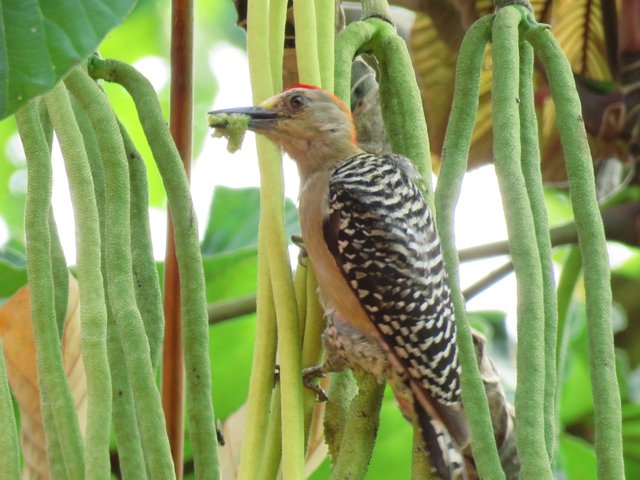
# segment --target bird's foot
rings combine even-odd
[[[303,379],[303,385],[307,388],[315,392],[317,396],[317,400],[321,402],[325,402],[328,400],[328,396],[324,390],[319,384],[315,383],[316,379],[325,377],[324,365],[318,365],[316,366],[310,367],[303,369],[302,373]]]

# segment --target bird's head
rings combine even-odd
[[[249,116],[248,129],[264,135],[282,147],[298,164],[302,173],[311,173],[360,152],[356,144],[355,131],[351,113],[341,100],[331,93],[320,88],[306,85],[296,85],[266,100],[257,107],[236,108],[216,111],[210,113],[243,114]],[[213,124],[214,127],[225,126]]]

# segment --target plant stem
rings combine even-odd
[[[255,294],[251,294],[230,300],[224,300],[215,302],[209,304],[207,309],[208,313],[209,324],[216,324],[231,319],[255,313],[257,309],[257,297]]]
[[[591,376],[594,401],[595,431],[595,445],[599,478],[624,478],[624,469],[622,449],[620,395],[616,375],[612,320],[612,306],[609,263],[603,226],[598,209],[592,162],[582,116],[580,103],[570,65],[561,49],[551,34],[541,28],[531,28],[525,37],[533,46],[545,68],[556,108],[557,122],[564,153],[570,187],[570,195],[580,242],[585,283]]]
[[[163,348],[162,391],[162,402],[177,480],[181,480],[183,475],[184,419],[184,387],[185,383],[184,362],[184,347],[182,335],[182,327],[179,271],[176,256],[172,214],[167,213],[167,245],[165,255],[164,308],[166,333]],[[194,10],[193,0],[171,0],[171,47],[170,118],[169,123],[172,136],[182,161],[188,179],[190,175],[192,151],[193,119],[193,23]]]
[[[162,116],[162,111],[153,87],[148,80],[132,67],[124,63],[113,60],[102,61],[94,58],[90,65],[92,75],[119,83],[128,91],[135,103],[139,118],[163,180],[174,222],[177,260],[180,272],[183,327],[183,336],[185,347],[186,393],[190,437],[194,455],[196,477],[219,478],[217,440],[211,395],[211,375],[210,371],[207,310],[204,275],[200,250],[196,216],[193,207],[187,178],[178,153]]]
[[[56,323],[53,277],[51,268],[49,221],[51,194],[51,167],[48,146],[38,118],[37,109],[31,101],[16,114],[16,121],[26,155],[28,176],[27,193],[25,208],[25,227],[28,277],[31,297],[31,313],[36,344],[36,356],[38,379],[47,445],[51,445],[56,435],[59,449],[49,448],[48,460],[51,472],[59,469],[56,465],[64,464],[69,480],[84,478],[83,443],[73,401],[63,369],[61,344]],[[63,85],[58,85],[46,97],[48,107],[64,101],[66,94]],[[54,457],[54,451],[62,452],[62,458]]]
[[[467,163],[474,123],[478,107],[479,86],[485,48],[489,40],[493,17],[487,16],[477,21],[468,31],[461,45],[456,71],[455,93],[443,148],[442,165],[435,194],[436,218],[455,312],[461,376],[462,396],[466,416],[472,433],[471,440],[472,451],[480,477],[490,479],[504,478],[496,446],[486,394],[477,363],[470,328],[466,320],[464,300],[460,292],[459,265],[456,248],[453,222],[455,209]]]

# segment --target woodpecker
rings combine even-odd
[[[257,107],[235,108],[210,113],[249,116],[248,129],[264,135],[280,146],[297,163],[301,179],[299,210],[303,243],[318,280],[320,297],[329,321],[324,336],[329,356],[323,367],[328,372],[347,367],[373,373],[381,381],[389,381],[406,415],[412,415],[414,409],[426,437],[433,436],[431,419],[442,422],[460,451],[469,444],[469,433],[462,409],[458,356],[453,308],[438,237],[433,218],[419,187],[420,177],[409,160],[399,155],[366,153],[357,146],[354,124],[349,109],[332,93],[314,86],[298,85],[270,98]]]

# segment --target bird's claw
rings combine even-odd
[[[325,373],[322,365],[320,365],[303,369],[302,374],[303,382],[303,386],[311,390],[316,393],[318,402],[326,402],[328,398],[327,394],[321,386],[314,382],[315,379],[325,377]],[[280,366],[275,364],[274,381],[277,382],[280,380]]]
[[[319,366],[310,367],[303,369],[302,373],[303,379],[303,385],[307,388],[311,390],[316,393],[317,397],[317,401],[321,402],[325,402],[328,400],[328,396],[322,387],[313,380],[320,378],[325,378],[325,372],[323,369],[323,365],[317,365]]]
[[[299,255],[299,259],[304,259],[308,257],[308,255],[304,246],[303,238],[301,236],[297,235],[292,235],[291,238],[291,242],[300,249]]]

